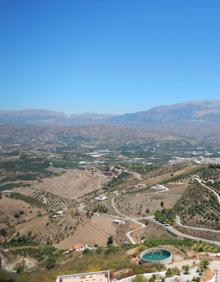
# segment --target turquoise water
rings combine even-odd
[[[167,259],[169,256],[170,258],[171,253],[169,251],[165,250],[157,250],[147,253],[145,253],[142,257],[143,260],[150,261],[161,261]]]

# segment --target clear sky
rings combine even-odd
[[[8,110],[34,108],[52,109],[69,113],[94,112],[103,113],[120,113],[144,110],[157,105],[174,103],[187,100],[204,99],[220,99],[220,1],[210,0],[0,0],[0,109]]]

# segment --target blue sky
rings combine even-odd
[[[164,104],[169,104],[187,100],[204,99],[220,99],[220,1],[192,0],[73,0],[0,0],[0,109],[10,110],[32,108],[52,109],[69,113],[95,112],[102,113],[116,113],[133,112]]]

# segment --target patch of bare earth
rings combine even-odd
[[[55,246],[59,249],[69,249],[71,248],[73,244],[77,243],[90,244],[97,244],[101,246],[105,246],[107,242],[108,236],[106,235],[102,232],[92,225],[91,221],[86,222],[80,226],[78,228],[74,234],[69,236],[58,244]]]
[[[39,182],[34,183],[35,188],[44,191],[50,192],[56,195],[69,199],[76,199],[86,194],[99,189],[108,181],[108,178],[102,174],[97,172],[85,171],[79,170],[66,170],[66,172],[59,176],[48,178],[43,179]]]
[[[1,210],[8,214],[9,216],[14,217],[14,215],[22,211],[25,213],[21,215],[17,221],[29,221],[35,218],[36,218],[39,213],[44,214],[45,212],[45,210],[41,208],[37,208],[33,207],[29,204],[23,201],[11,198],[6,197],[2,197],[2,199],[0,199],[0,210]]]
[[[160,210],[161,208],[161,203],[163,200],[164,208],[172,208],[177,201],[181,197],[184,192],[186,188],[181,186],[181,187],[173,189],[168,190],[170,191],[162,192],[156,192],[150,189],[149,189],[144,192],[133,194],[127,194],[119,196],[116,200],[116,205],[119,211],[123,214],[125,214],[129,216],[145,216],[152,215],[154,214],[156,210]]]
[[[140,225],[135,223],[131,221],[128,221],[125,225],[121,224],[123,225],[117,225],[116,235],[114,239],[117,244],[120,245],[126,242],[130,242],[129,241],[126,235],[127,232],[134,230],[140,227]],[[132,236],[133,238],[133,235]]]
[[[131,234],[135,241],[137,241],[137,242],[143,239],[159,239],[164,238],[162,239],[168,238],[172,238],[172,235],[171,235],[163,228],[151,222],[149,222],[144,229],[140,229],[136,231]]]

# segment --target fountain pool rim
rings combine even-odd
[[[172,262],[172,252],[169,250],[165,248],[151,248],[149,249],[148,249],[144,251],[140,254],[141,263],[167,263],[167,264]],[[148,254],[154,253],[156,252],[162,252],[167,254],[167,257],[160,259],[149,259],[151,258],[147,259],[143,257]]]

